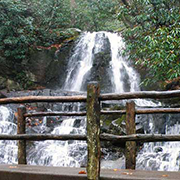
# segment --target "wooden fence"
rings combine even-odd
[[[92,82],[88,84],[87,91],[87,96],[30,96],[24,97],[6,98],[0,99],[0,105],[4,104],[21,103],[44,102],[86,102],[86,112],[42,112],[30,113],[26,112],[26,107],[21,105],[18,109],[18,124],[17,135],[0,135],[0,140],[18,140],[18,164],[26,164],[26,141],[29,140],[33,141],[52,140],[83,140],[87,141],[88,151],[87,178],[92,180],[99,179],[100,175],[100,164],[101,148],[100,141],[111,141],[119,143],[126,143],[126,148],[125,152],[126,160],[126,168],[131,169],[135,169],[136,161],[136,141],[146,142],[167,141],[180,141],[180,135],[173,135],[151,134],[136,134],[135,121],[135,115],[138,114],[168,113],[180,113],[180,108],[164,108],[136,109],[134,101],[127,101],[125,110],[107,111],[101,110],[101,101],[118,100],[136,99],[143,98],[162,99],[167,98],[180,97],[180,91],[161,91],[163,92],[150,91],[134,92],[118,94],[100,94],[100,90],[98,82]],[[87,135],[64,135],[42,134],[26,134],[26,117],[32,117],[36,116],[87,116]],[[100,115],[115,115],[126,114],[126,127],[127,135],[123,136],[114,135],[110,134],[100,134]]]

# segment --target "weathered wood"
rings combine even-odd
[[[131,102],[127,102],[126,107],[126,131],[127,135],[134,134],[136,133],[135,118],[135,104],[132,100]],[[126,159],[126,169],[135,169],[136,163],[136,142],[128,142],[127,140],[126,145],[125,153]]]
[[[84,111],[82,112],[43,112],[27,113],[23,115],[26,117],[32,117],[47,116],[86,116],[86,112]],[[106,111],[102,110],[101,113],[103,115],[107,115],[122,114],[126,114],[126,110],[122,110],[110,111]]]
[[[148,114],[163,113],[180,113],[180,108],[151,108],[147,109],[137,109],[136,112],[138,114]]]
[[[100,135],[100,140],[103,141],[111,141],[119,143],[123,143],[127,141],[146,142],[156,142],[175,141],[180,141],[180,135],[178,134],[179,135],[171,134],[173,135],[155,134],[136,134],[121,136],[110,134],[109,134],[104,133]],[[35,141],[54,140],[60,140],[64,141],[69,140],[87,140],[86,135],[71,135],[73,134],[67,135],[62,135],[44,134],[24,134],[12,135],[8,135],[2,134],[4,135],[0,135],[0,140],[18,140]]]
[[[26,123],[24,115],[26,113],[26,109],[25,106],[21,106],[17,109],[18,115],[17,131],[17,134],[25,134],[26,129],[25,126],[26,128]],[[18,164],[26,164],[26,141],[24,140],[19,140],[18,145]]]
[[[92,83],[88,84],[87,91],[87,135],[88,155],[87,174],[88,179],[91,180],[99,180],[100,174],[100,129],[100,103],[98,98],[99,98],[100,91],[99,84],[96,82],[90,82]]]
[[[101,115],[115,115],[113,114],[119,115],[126,114],[126,110],[118,110],[106,111],[108,110],[104,111],[106,110],[101,110]]]
[[[173,141],[180,141],[180,135],[178,134],[164,135],[166,134],[136,134],[120,136],[116,135],[103,133],[103,134],[100,135],[100,139],[103,141],[109,141],[118,142],[116,143],[121,142],[123,143],[127,141],[146,142],[156,142]]]
[[[99,100],[105,101],[108,100],[117,100],[130,99],[147,98],[158,99],[169,98],[180,97],[180,90],[175,90],[173,91],[149,91],[133,92],[129,92],[118,94],[103,94],[99,96]],[[86,102],[86,96],[28,96],[24,97],[20,97],[4,98],[0,99],[0,104],[4,104],[21,103],[43,102]]]
[[[86,135],[75,135],[71,134],[67,135],[62,135],[46,134],[19,134],[15,135],[0,135],[0,140],[23,140],[36,141],[53,140],[59,140],[63,141],[70,140],[87,140]]]
[[[86,116],[86,112],[37,112],[33,113],[27,113],[23,115],[26,117],[32,117],[47,116]]]
[[[136,109],[135,112],[137,114],[148,114],[163,113],[180,113],[180,108],[145,108],[141,109]],[[112,115],[116,114],[116,115],[120,114],[118,115],[126,114],[126,110],[115,110],[109,111],[105,110],[101,110],[101,114],[104,115]]]
[[[180,97],[180,90],[175,90],[173,91],[148,91],[132,92],[127,92],[119,94],[113,94],[115,93],[111,94],[110,93],[108,94],[104,94],[100,95],[99,100],[103,101],[110,100],[117,100],[132,99],[147,98],[158,99]]]
[[[0,99],[0,104],[8,104],[25,103],[42,102],[86,102],[86,96],[27,96],[23,97],[19,97],[5,98]]]

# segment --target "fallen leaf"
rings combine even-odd
[[[119,170],[117,169],[113,169],[115,172]]]
[[[16,112],[15,111],[14,115],[17,119],[18,116],[18,113]]]
[[[79,174],[86,174],[86,172],[84,171],[79,171],[78,175]]]
[[[13,168],[11,169],[16,168],[17,168],[17,166],[9,166],[9,168]]]
[[[162,177],[168,177],[168,175],[162,175]]]
[[[121,174],[126,175],[132,175],[134,173],[124,172]]]

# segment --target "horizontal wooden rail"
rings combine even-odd
[[[169,135],[159,134],[137,134],[118,136],[119,135],[105,134],[105,133],[100,135],[100,140],[103,141],[111,141],[116,142],[123,143],[127,141],[131,141],[150,142],[155,142],[174,141],[180,141],[180,135],[172,135],[174,134]],[[44,134],[23,134],[19,135],[0,135],[0,140],[24,140],[35,141],[54,140],[59,140],[63,141],[70,140],[81,140],[86,141],[87,139],[86,135],[72,135],[74,134],[66,135],[62,135]]]
[[[131,92],[127,92],[119,94],[111,93],[113,94],[104,94],[100,95],[99,100],[103,101],[110,100],[117,100],[132,99],[147,98],[158,99],[169,98],[180,97],[180,90],[175,90],[173,91],[147,91]]]
[[[145,108],[147,109],[138,109],[136,110],[136,114],[148,114],[163,113],[180,113],[180,108],[148,108],[150,109]]]
[[[99,100],[101,101],[112,100],[119,100],[130,99],[147,98],[158,99],[169,98],[180,97],[180,90],[176,90],[172,91],[149,91],[131,92],[127,92],[119,94],[114,94],[116,93],[110,94],[103,94],[99,96]],[[5,104],[20,103],[24,103],[43,102],[86,102],[87,98],[86,96],[26,96],[24,97],[19,97],[5,98],[1,98],[0,100],[0,104]]]
[[[111,115],[118,114],[116,115],[126,114],[126,110],[115,110],[109,111],[101,110],[101,114],[104,115]]]
[[[86,116],[86,112],[38,112],[34,113],[28,113],[24,114],[24,117],[31,117],[46,116]]]
[[[71,134],[65,135],[61,135],[45,134],[25,134],[9,135],[2,135],[1,133],[0,138],[0,140],[23,140],[36,141],[53,140],[59,140],[63,141],[70,140],[87,140],[86,135],[75,135]]]
[[[146,108],[142,109],[136,109],[135,112],[137,114],[148,114],[163,113],[180,113],[180,108]],[[117,115],[126,114],[126,110],[120,110],[106,111],[102,110],[101,113],[101,114],[106,115],[112,115],[116,114]]]
[[[86,116],[86,112],[84,111],[80,112],[42,112],[28,113],[24,114],[24,117],[32,117],[47,116]],[[126,114],[126,110],[109,111],[106,111],[102,110],[101,113],[103,115],[107,115],[122,114]]]
[[[28,113],[24,114],[24,117],[30,117],[47,116],[86,116],[86,112],[84,111],[80,112],[42,112]],[[180,108],[147,108],[143,109],[137,109],[135,110],[136,114],[147,114],[164,113],[180,113]],[[101,113],[101,115],[115,115],[115,114],[117,115],[126,114],[126,110],[118,110],[108,111],[102,110]]]
[[[42,102],[86,102],[86,96],[27,96],[23,97],[19,97],[5,98],[0,99],[0,104],[10,104],[25,103]]]
[[[173,141],[180,141],[180,135],[175,134],[173,135],[174,134],[169,135],[161,134],[136,134],[121,136],[109,134],[101,134],[101,140],[107,141],[120,142],[118,143],[123,142],[121,143],[128,141],[132,141],[149,142],[156,142]]]

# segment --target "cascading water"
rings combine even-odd
[[[95,45],[95,37],[96,33],[87,33],[87,34],[82,36],[77,44],[75,48],[75,51],[69,61],[69,66],[68,71],[69,71],[65,82],[65,86],[64,89],[68,89],[76,91],[80,91],[82,86],[83,79],[85,75],[92,67],[92,51]],[[98,50],[101,46],[101,42],[99,42],[99,44],[95,46]],[[78,61],[79,60],[81,61]]]
[[[12,111],[8,108],[4,106],[0,106],[0,134],[11,134],[13,135],[17,133],[17,126],[14,122],[14,116]],[[4,141],[0,141],[0,162],[1,164],[14,163],[12,164],[17,163],[17,143],[14,141],[8,141],[2,140]]]
[[[67,76],[63,88],[72,91],[85,91],[88,82],[94,80],[100,81],[102,92],[114,92],[118,93],[139,91],[139,77],[135,70],[130,65],[128,59],[122,55],[122,52],[125,47],[122,37],[116,33],[104,32],[86,32],[81,35],[75,47],[73,54],[69,60]],[[59,141],[46,141],[44,142],[35,142],[29,145],[28,152],[28,163],[36,165],[67,166],[71,166],[76,167],[85,166],[86,162],[87,150],[86,143],[82,141],[67,141],[63,142]],[[140,151],[137,158],[137,169],[160,170],[179,170],[179,160],[180,158],[179,143],[166,143],[145,143],[143,147]],[[180,134],[180,125],[175,121],[176,124],[169,123],[173,117],[163,117],[166,121],[161,121],[160,128],[155,128],[160,119],[151,115],[139,116],[138,114],[135,121],[141,121],[146,132],[147,133],[165,133],[170,134],[175,133]],[[68,119],[62,118],[62,123],[53,126],[53,128],[49,133],[56,134],[85,134],[85,119],[74,117]],[[17,163],[17,145],[15,142],[5,141],[0,141],[0,163]],[[12,114],[8,108],[1,106],[0,109],[0,133],[15,134],[17,126],[12,122]],[[108,161],[106,160],[102,162],[102,167],[111,168],[124,168],[124,157],[115,161]],[[79,111],[81,106],[79,103],[74,105],[61,105],[61,111]],[[45,117],[42,124],[37,128],[32,130],[33,132],[40,133],[47,131],[47,120]],[[157,106],[157,104],[147,100],[135,100],[137,106]],[[160,118],[162,119],[163,114]]]
[[[86,77],[92,75],[88,73],[92,70],[95,63],[97,54],[102,54],[106,51],[110,51],[110,61],[106,68],[108,69],[107,73],[108,73],[111,83],[112,88],[112,92],[119,92],[117,93],[128,91],[140,91],[139,84],[139,78],[137,74],[131,66],[129,66],[128,61],[122,54],[125,45],[121,36],[115,33],[105,32],[94,32],[92,33],[88,32],[83,34],[82,35],[79,41],[76,46],[74,52],[69,61],[68,68],[68,74],[64,85],[64,89],[69,89],[73,91],[78,91],[83,90],[84,84],[91,77]],[[106,46],[110,46],[109,50]],[[92,80],[97,80],[96,78]]]
[[[154,143],[145,143],[143,148],[139,153],[137,157],[137,164],[136,168],[139,169],[149,170],[170,171],[179,171],[180,167],[180,143],[178,142],[158,142]],[[151,115],[149,115],[149,130],[146,132],[153,134],[153,133],[160,134],[158,133],[167,134],[179,134],[180,132],[179,116],[170,114],[171,115],[165,115],[165,117],[162,117],[162,116],[157,118]],[[160,119],[166,119],[166,122],[162,122],[158,125],[157,122],[161,120]],[[157,128],[157,126],[161,126],[162,127]]]
[[[36,147],[32,147],[29,152],[28,159],[28,163],[34,165],[60,166],[79,167],[84,166],[87,153],[83,153],[86,152],[86,143],[83,141],[46,141],[44,142],[35,142],[34,145]],[[72,119],[66,119],[62,122],[60,126],[55,127],[51,133],[52,134],[84,134],[85,132],[85,124],[83,120],[78,120],[74,118],[70,118]]]

